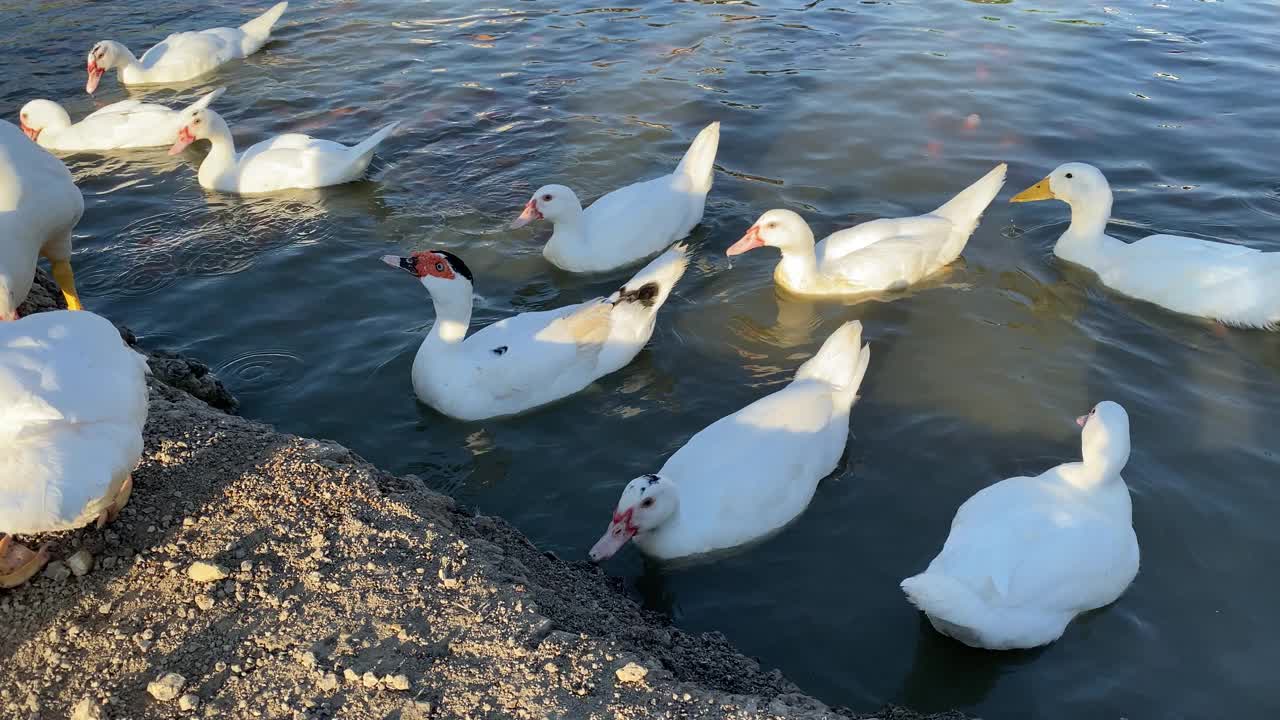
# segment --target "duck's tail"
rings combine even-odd
[[[693,141],[677,167],[675,174],[687,176],[692,191],[705,194],[712,188],[715,158],[717,153],[720,133],[720,122],[716,121],[704,128]]]
[[[983,626],[986,615],[985,605],[979,595],[958,581],[946,575],[927,572],[902,580],[900,586],[911,603],[928,615],[937,625],[938,621],[957,630],[978,628]]]
[[[385,126],[363,141],[352,147],[351,151],[354,156],[359,157],[363,159],[367,156],[371,156],[375,148],[398,127],[398,120]]]
[[[240,29],[248,35],[255,37],[264,38],[269,36],[274,25],[288,8],[288,2],[280,2],[269,9],[261,15],[241,25]]]
[[[226,87],[219,87],[200,98],[185,108],[183,112],[190,113],[207,108],[213,101],[217,99],[225,93]]]
[[[610,302],[616,305],[632,304],[654,312],[664,304],[677,281],[682,277],[688,265],[687,244],[677,243],[650,262],[609,298]]]
[[[1007,164],[1001,163],[992,170],[943,205],[933,211],[933,215],[941,216],[951,221],[955,227],[953,234],[962,235],[966,240],[976,227],[983,213],[1001,189],[1005,182],[1007,169]]]
[[[836,391],[836,396],[843,402],[851,405],[857,394],[869,364],[870,356],[869,345],[861,345],[863,327],[861,322],[855,320],[844,324],[829,336],[817,353],[803,364],[796,372],[795,380],[814,379],[829,383]]]

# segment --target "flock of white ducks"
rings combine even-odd
[[[47,257],[70,310],[81,309],[70,264],[72,230],[83,211],[83,199],[63,164],[45,151],[101,151],[170,144],[172,154],[203,138],[211,143],[197,175],[206,189],[247,193],[336,184],[359,178],[394,122],[353,147],[288,133],[237,152],[227,123],[209,107],[221,88],[180,111],[132,100],[107,106],[75,124],[59,105],[42,99],[22,107],[19,129],[0,120],[0,321],[0,384],[0,586],[16,586],[37,572],[48,555],[16,544],[10,534],[47,532],[112,520],[128,497],[146,415],[145,360],[126,347],[110,322],[86,312],[50,312],[17,319],[17,310],[31,288],[38,256]],[[564,185],[543,185],[528,201],[513,227],[544,219],[555,226],[543,254],[554,265],[572,272],[608,272],[650,260],[612,295],[551,310],[513,315],[469,334],[475,277],[462,259],[442,249],[382,258],[417,278],[431,296],[436,318],[413,363],[411,382],[420,400],[452,418],[475,420],[521,413],[570,395],[628,364],[650,340],[659,311],[686,270],[690,249],[679,242],[701,221],[712,180],[721,126],[714,122],[700,132],[672,173],[616,189],[587,207]],[[1055,641],[1077,614],[1113,603],[1136,577],[1139,555],[1123,471],[1129,455],[1128,416],[1118,404],[1103,401],[1081,420],[1083,460],[988,486],[961,506],[942,550],[925,571],[901,582],[905,593],[939,631],[973,646],[997,649],[1033,647]],[[792,383],[709,425],[686,442],[658,471],[629,482],[590,558],[603,561],[629,543],[660,560],[696,556],[758,540],[799,517],[846,448],[849,416],[871,359],[859,321],[838,328],[798,370]],[[1280,254],[1178,236],[1156,235],[1128,244],[1105,235],[1112,195],[1101,171],[1071,162],[1012,200],[1061,199],[1071,205],[1072,223],[1054,247],[1060,257],[1094,270],[1103,283],[1126,295],[1233,325],[1271,329],[1280,323]],[[804,219],[785,208],[766,211],[726,253],[732,256],[768,245],[781,251],[775,282],[790,292],[808,295],[858,295],[901,289],[929,277],[959,257],[985,210],[1006,182],[1003,163],[932,212],[914,217],[872,220],[818,241]],[[261,49],[287,2],[239,27],[173,34],[137,59],[119,42],[99,41],[89,53],[87,90],[93,93],[106,70],[117,69],[122,84],[180,83]]]

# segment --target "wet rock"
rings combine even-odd
[[[83,548],[67,558],[66,563],[73,574],[78,577],[86,576],[92,569],[94,562],[94,556],[86,549]]]
[[[72,572],[63,561],[51,561],[46,567],[43,573],[45,577],[60,583],[65,581],[71,576]]]
[[[222,580],[228,577],[229,573],[227,569],[219,565],[203,561],[197,561],[188,568],[187,575],[193,580],[203,583],[207,583]]]
[[[147,685],[147,690],[150,695],[157,700],[166,702],[178,698],[187,680],[182,675],[175,673],[166,673]]]

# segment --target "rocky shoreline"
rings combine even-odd
[[[145,348],[153,370],[145,449],[130,503],[117,521],[101,531],[90,528],[48,536],[55,561],[31,584],[0,596],[0,718],[375,718],[859,718],[808,697],[780,674],[737,652],[722,635],[686,633],[632,602],[604,572],[584,562],[567,562],[540,551],[504,520],[469,513],[415,477],[386,474],[337,444],[292,436],[231,414],[236,402],[203,363]],[[53,307],[58,294],[42,274],[23,313]],[[887,707],[873,717],[902,720],[924,717]]]

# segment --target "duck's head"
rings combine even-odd
[[[1009,202],[1030,202],[1054,199],[1062,200],[1070,205],[1110,197],[1110,188],[1105,176],[1094,166],[1084,163],[1073,162],[1061,165],[1048,176],[1037,183],[1011,198]]]
[[[678,506],[678,497],[674,483],[660,475],[650,474],[633,479],[624,490],[606,532],[589,551],[588,556],[592,562],[599,562],[613,556],[633,537],[654,531],[673,516]]]
[[[749,228],[745,235],[726,250],[726,256],[735,256],[757,248],[767,246],[777,248],[785,253],[794,250],[803,250],[806,245],[810,248],[814,245],[812,231],[800,215],[792,211],[783,209],[775,209],[766,212]]]
[[[469,298],[473,283],[473,274],[460,258],[446,250],[429,250],[416,252],[406,257],[387,255],[380,258],[388,265],[403,269],[417,277],[423,285],[435,297],[456,294],[464,290]]]
[[[128,54],[127,49],[118,42],[110,41],[100,41],[94,45],[88,54],[87,61],[87,72],[88,76],[85,89],[87,93],[91,94],[95,91],[102,76],[107,70],[124,65],[123,60]]]
[[[522,227],[533,221],[545,219],[555,223],[561,220],[568,219],[582,212],[581,204],[574,192],[566,186],[553,184],[540,187],[526,204],[522,212],[511,225],[513,229]]]
[[[225,122],[217,112],[197,105],[183,111],[180,117],[182,124],[179,129],[176,141],[167,153],[175,156],[197,140],[206,139],[223,132],[229,132]]]
[[[1087,415],[1077,418],[1077,424],[1082,427],[1082,456],[1086,467],[1096,467],[1105,475],[1118,474],[1126,465],[1130,452],[1130,439],[1128,415],[1122,406],[1112,401],[1104,401],[1097,404]]]
[[[33,141],[38,141],[39,134],[47,129],[58,130],[72,125],[70,117],[63,107],[55,102],[43,99],[37,99],[29,102],[20,109],[20,126],[24,133]]]

